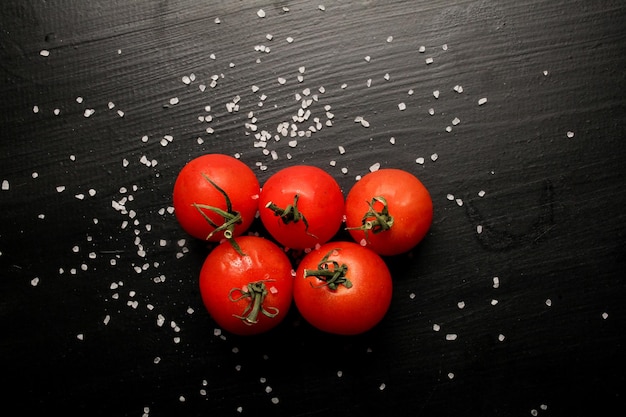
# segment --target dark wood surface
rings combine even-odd
[[[160,416],[607,416],[611,407],[623,408],[625,307],[625,103],[626,3],[620,0],[254,2],[250,1],[63,1],[3,0],[0,4],[0,167],[2,223],[0,230],[0,315],[3,406],[21,415]],[[347,189],[373,166],[404,168],[418,176],[431,191],[436,212],[428,237],[410,254],[388,259],[396,285],[390,312],[375,330],[356,337],[335,337],[313,330],[292,310],[287,320],[271,333],[249,339],[220,332],[201,304],[196,275],[210,247],[185,235],[170,212],[172,184],[179,169],[191,158],[210,151],[235,155],[255,170],[261,182],[282,167],[302,163],[324,167]],[[281,136],[278,127],[283,121],[311,134],[293,138]],[[306,98],[312,99],[308,120],[293,121]],[[262,148],[256,134],[271,135]]]

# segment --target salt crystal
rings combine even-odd
[[[39,278],[37,277],[36,277],[32,279],[30,283],[32,284],[30,285],[34,287],[37,286],[39,282]]]
[[[482,190],[478,192],[478,196],[480,197],[484,197],[485,193],[485,192],[486,191]]]
[[[292,43],[294,40],[294,38],[292,37],[287,37],[286,40],[288,43]]]
[[[49,50],[46,50],[44,49],[40,51],[40,55],[43,57],[48,57],[50,54]]]
[[[403,102],[402,102],[398,104],[398,107],[400,111],[404,111],[406,108],[406,104]]]
[[[478,105],[482,105],[486,103],[487,102],[487,98],[485,97],[478,99]]]
[[[432,328],[434,329],[432,330],[438,332],[441,328],[439,324],[433,324]]]
[[[433,162],[437,160],[438,158],[438,154],[436,153],[434,153],[431,155],[431,159]]]
[[[5,179],[5,180],[2,181],[2,184],[1,188],[4,192],[5,191],[9,190],[10,186],[9,181]]]
[[[379,390],[381,390],[381,391],[385,389],[386,388],[386,384],[385,383],[381,383],[379,386]]]
[[[426,52],[424,51],[426,50],[425,46],[420,46],[418,50],[420,53]]]
[[[171,105],[175,105],[179,103],[179,99],[176,97],[172,97],[174,98],[170,98],[169,103]]]
[[[505,340],[505,336],[503,334],[499,334],[498,336],[498,340],[501,342]]]
[[[476,228],[476,232],[479,234],[481,234],[483,230],[483,226],[481,225],[477,225]]]
[[[575,134],[574,133],[573,131],[568,131],[566,135],[567,135],[568,138],[573,138]]]
[[[426,160],[422,157],[417,157],[419,158],[416,158],[415,162],[418,164],[423,165],[425,161]]]
[[[432,64],[434,62],[433,58],[430,57],[425,59],[425,63],[428,65]]]
[[[263,9],[259,9],[257,12],[257,16],[260,18],[264,18],[266,15],[265,11]]]
[[[499,277],[495,276],[497,277],[493,277],[492,282],[493,280],[493,288],[498,288],[500,284]]]
[[[457,334],[446,334],[446,340],[451,341],[453,341],[457,339]]]
[[[85,118],[89,118],[91,116],[95,113],[95,110],[93,109],[85,109],[83,114]]]
[[[453,379],[455,376],[456,375],[452,372],[449,372],[447,375],[449,379]]]
[[[393,36],[388,36],[387,41],[389,43],[391,43],[393,40]]]
[[[603,312],[601,316],[602,316],[602,318],[606,320],[608,317],[608,313],[604,312]]]
[[[452,124],[455,126],[459,124],[460,123],[460,119],[457,117],[456,117],[452,120]]]
[[[366,62],[370,62],[371,61],[371,57],[368,55],[369,56],[365,56],[364,58]]]
[[[370,172],[374,172],[379,170],[381,164],[377,162],[369,167]]]
[[[437,99],[438,99],[440,94],[439,90],[435,90],[434,92],[433,90],[433,96]]]
[[[463,301],[461,301],[457,303],[457,306],[459,309],[463,309],[465,306],[465,302]]]
[[[552,300],[550,299],[546,299],[545,302],[546,306],[550,307],[552,304]]]

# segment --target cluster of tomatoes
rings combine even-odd
[[[293,302],[304,319],[319,330],[340,335],[352,335],[365,332],[382,320],[390,305],[392,293],[391,274],[383,258],[407,252],[421,241],[429,230],[433,215],[433,206],[429,192],[415,176],[401,169],[382,169],[367,174],[356,182],[345,197],[336,180],[322,168],[306,165],[291,166],[274,173],[261,187],[255,173],[239,159],[223,154],[206,154],[191,160],[180,171],[174,185],[173,200],[176,217],[182,228],[193,237],[215,243],[201,267],[199,281],[200,292],[207,311],[221,328],[238,335],[258,334],[272,329],[284,319]],[[266,237],[246,233],[257,216],[270,236]],[[332,241],[343,226],[354,240]],[[302,256],[294,266],[288,250],[302,251]]]

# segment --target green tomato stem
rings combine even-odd
[[[249,302],[241,315],[237,315],[233,314],[233,316],[242,320],[247,325],[252,325],[258,323],[259,313],[271,318],[272,318],[279,314],[279,309],[274,307],[265,307],[263,304],[268,293],[265,283],[272,280],[265,280],[248,283],[245,288],[232,288],[230,291],[228,296],[230,301],[236,302],[245,298],[249,298]],[[240,293],[237,298],[232,295],[236,292]]]
[[[311,283],[314,288],[319,288],[327,286],[330,290],[336,290],[340,285],[344,285],[347,289],[352,287],[352,283],[346,276],[349,267],[345,264],[339,264],[338,262],[329,260],[329,256],[337,249],[333,249],[326,254],[318,264],[316,269],[304,269],[304,277],[314,276],[323,281],[323,284],[315,286]]]
[[[367,202],[369,209],[363,216],[361,222],[361,226],[346,228],[346,230],[362,230],[365,234],[367,239],[367,235],[370,231],[375,234],[388,230],[394,225],[394,219],[389,212],[388,208],[388,204],[386,200],[383,196],[376,196],[369,202]],[[373,206],[377,203],[381,203],[383,208],[379,211]]]
[[[221,188],[204,173],[202,173],[203,178],[207,181],[224,197],[227,209],[225,210],[213,206],[202,204],[192,203],[192,205],[199,213],[214,229],[205,239],[208,240],[217,233],[223,232],[224,236],[231,244],[238,253],[243,256],[245,255],[234,239],[234,230],[237,224],[242,223],[242,217],[239,212],[233,211],[231,201],[227,193]],[[220,216],[224,219],[224,223],[219,225],[210,218],[203,210],[208,210]]]
[[[294,195],[293,203],[283,208],[280,207],[271,201],[266,204],[265,207],[273,211],[275,216],[277,216],[281,219],[284,224],[295,223],[302,221],[305,226],[305,230],[307,234],[313,237],[317,237],[316,236],[308,232],[309,225],[307,220],[303,213],[299,211],[298,207],[299,193]]]

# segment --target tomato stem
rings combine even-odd
[[[193,206],[200,214],[214,229],[205,239],[208,240],[217,233],[222,232],[224,236],[231,244],[239,254],[243,256],[245,255],[234,239],[234,230],[236,225],[242,223],[242,218],[239,212],[233,211],[231,201],[227,193],[206,175],[205,173],[200,173],[206,181],[207,181],[224,197],[226,205],[226,210],[221,209],[213,206],[202,204],[192,203]],[[224,219],[224,223],[219,225],[210,218],[203,210],[208,210],[220,216]]]
[[[245,324],[250,325],[256,324],[260,313],[270,318],[274,317],[279,313],[279,309],[274,307],[265,307],[263,304],[268,293],[265,283],[273,280],[263,280],[261,281],[251,282],[243,288],[232,288],[229,293],[228,297],[231,302],[236,302],[245,298],[251,299],[241,315],[237,315],[233,314],[233,316],[242,320]],[[239,291],[239,296],[235,298],[232,294]]]
[[[382,232],[389,229],[393,226],[394,220],[393,216],[390,215],[388,209],[388,204],[386,200],[383,196],[376,196],[369,202],[367,202],[369,209],[363,216],[361,221],[362,225],[357,227],[350,227],[345,230],[360,230],[364,231],[366,238],[369,231],[375,234]],[[381,210],[378,212],[374,206],[377,203],[383,204]]]
[[[330,255],[339,249],[333,249],[326,254],[317,265],[317,269],[304,269],[304,277],[314,276],[324,282],[316,287],[311,283],[314,288],[320,288],[326,286],[332,290],[336,290],[340,285],[344,285],[347,289],[352,287],[352,283],[346,276],[349,267],[345,264],[339,264],[338,262],[329,260]]]
[[[307,220],[303,213],[299,211],[298,206],[299,194],[294,195],[293,203],[283,208],[280,207],[271,201],[266,204],[265,207],[273,211],[275,216],[277,216],[281,219],[284,224],[295,223],[302,221],[305,226],[305,230],[310,236],[316,237],[312,234],[308,233],[308,229],[309,225]]]

